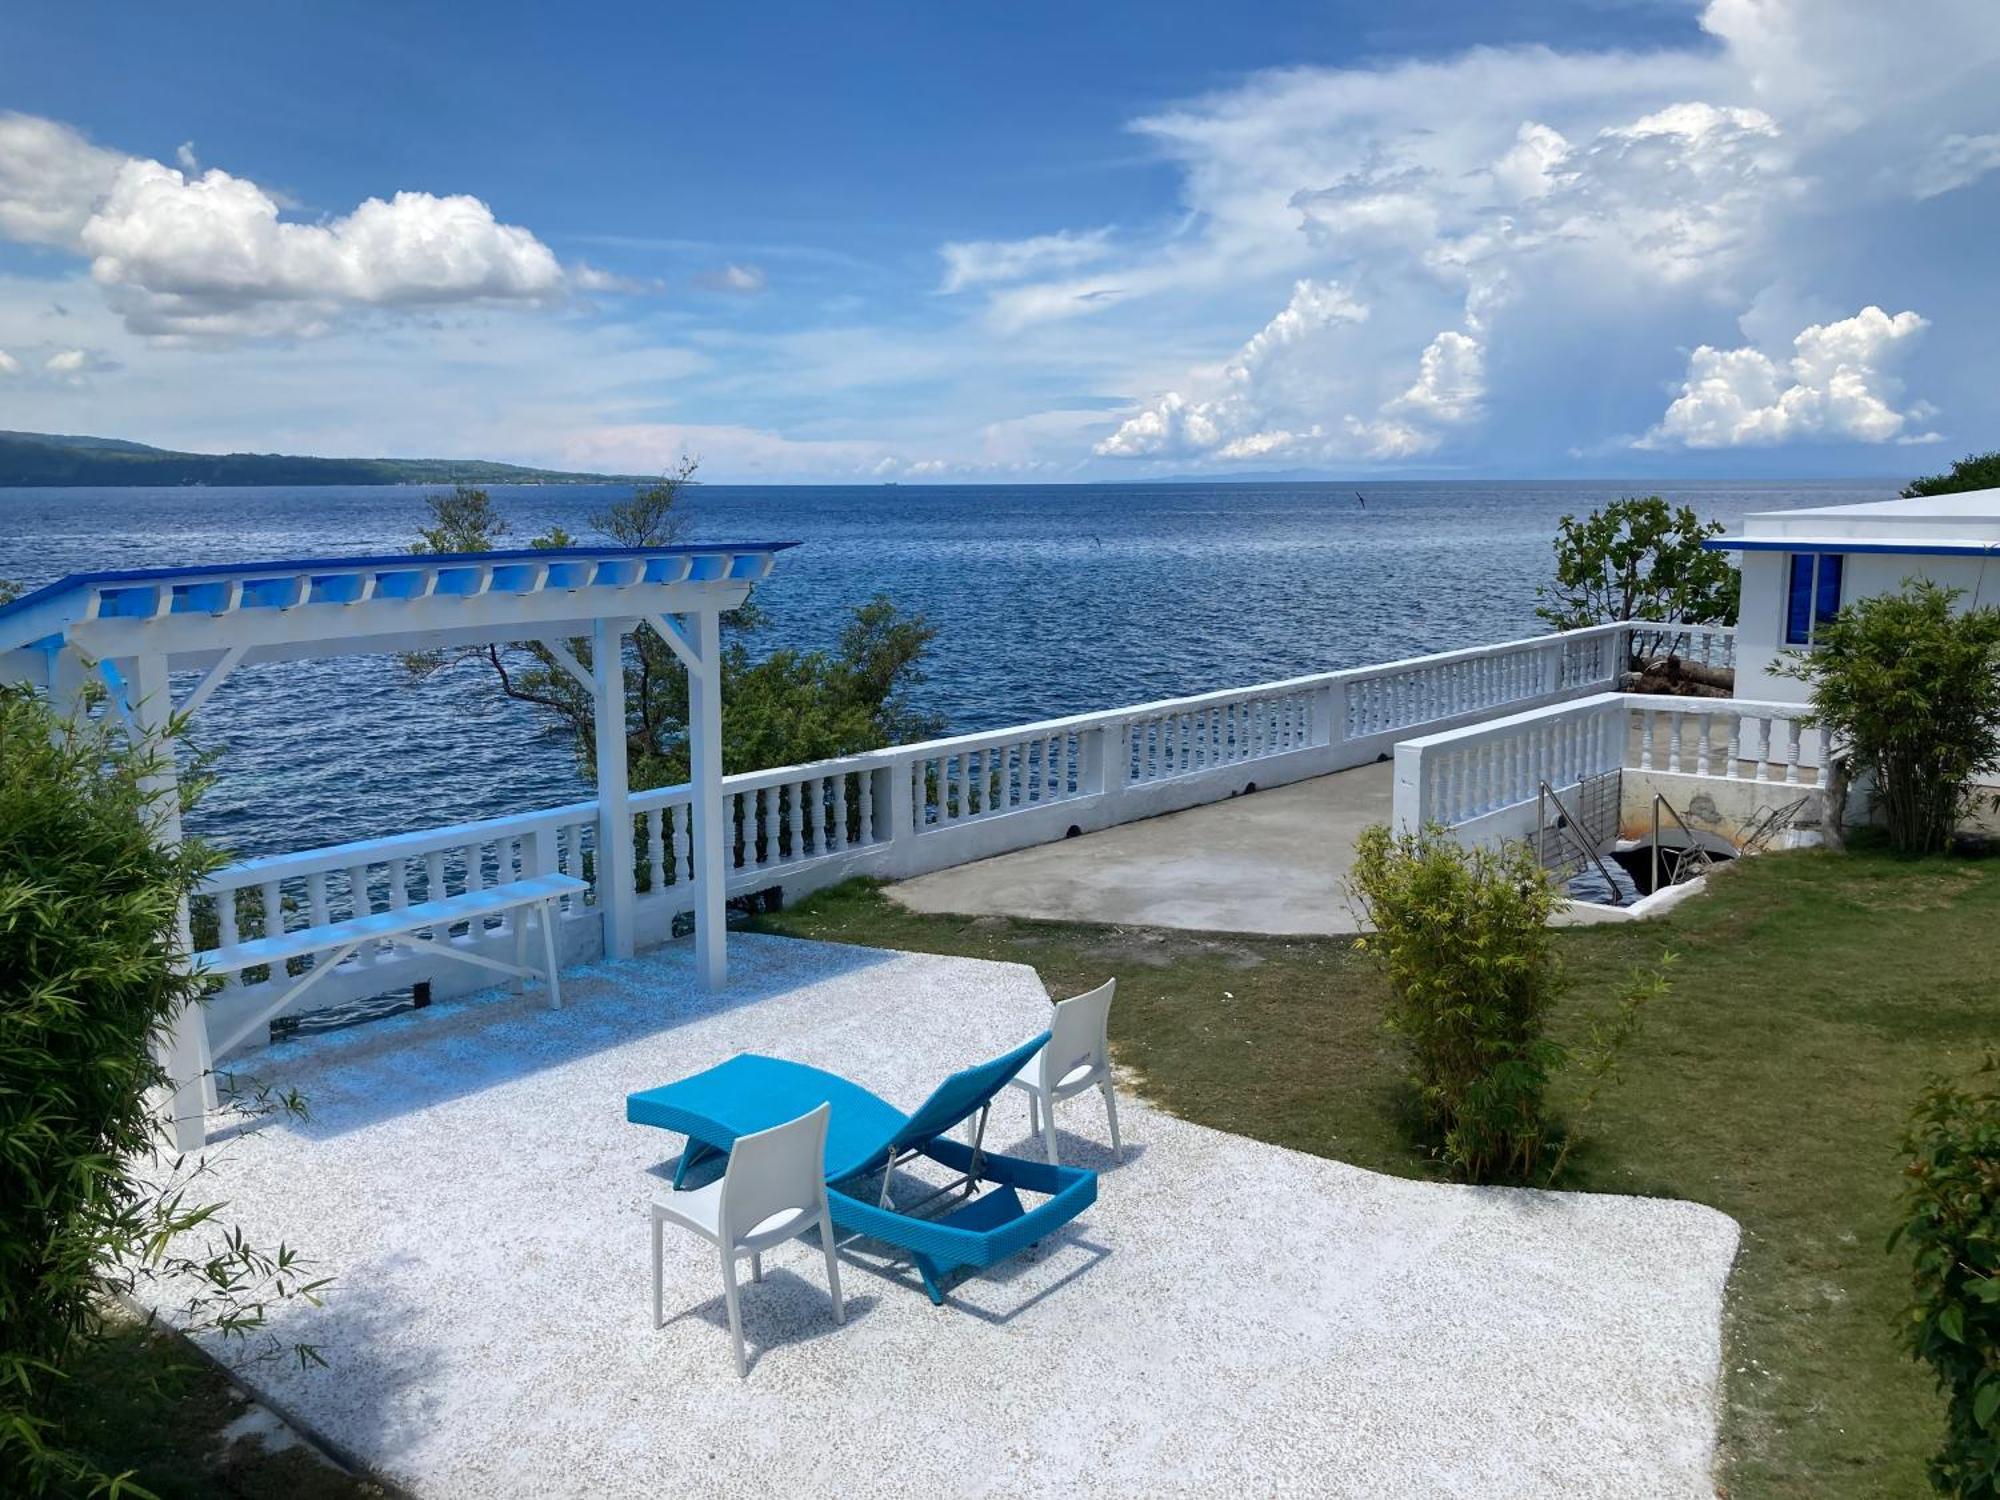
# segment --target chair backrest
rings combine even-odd
[[[791,1210],[811,1213],[819,1207],[824,1195],[824,1152],[831,1106],[824,1102],[810,1112],[781,1125],[739,1137],[732,1146],[721,1192],[719,1226],[726,1243],[737,1243],[766,1220]]]
[[[1116,987],[1115,978],[1090,991],[1057,1004],[1042,1062],[1042,1082],[1045,1089],[1054,1087],[1080,1068],[1087,1068],[1094,1077],[1109,1067],[1108,1018]]]
[[[993,1098],[1043,1045],[1049,1036],[1045,1031],[1000,1057],[954,1074],[940,1084],[894,1136],[890,1146],[892,1153],[933,1139],[956,1126]]]

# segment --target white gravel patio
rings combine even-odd
[[[253,1388],[335,1447],[420,1497],[1231,1495],[1710,1497],[1722,1296],[1738,1235],[1733,1220],[1693,1203],[1463,1188],[1396,1180],[1192,1125],[1122,1096],[1126,1162],[1112,1165],[1092,1098],[1064,1106],[1065,1160],[1103,1168],[1099,1201],[1060,1237],[933,1306],[909,1274],[847,1260],[848,1324],[832,1324],[816,1245],[796,1241],[767,1257],[765,1284],[745,1288],[750,1378],[733,1373],[713,1252],[669,1229],[665,1329],[650,1326],[646,1203],[681,1139],[624,1122],[624,1095],[754,1049],[842,1071],[907,1109],[947,1073],[1020,1041],[1044,1024],[1044,987],[1025,967],[732,935],[730,994],[697,996],[686,944],[565,975],[565,1010],[494,993],[279,1047],[253,1059],[259,1077],[306,1093],[311,1120],[270,1123],[222,1147],[208,1191],[257,1239],[285,1238],[339,1277],[323,1309],[286,1309],[279,1333],[320,1343],[331,1369],[252,1368]],[[1027,1150],[1019,1096],[997,1107],[995,1144]]]

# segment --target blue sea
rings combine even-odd
[[[849,607],[881,592],[938,627],[920,700],[963,732],[1533,634],[1536,585],[1547,577],[1557,519],[1633,491],[1659,492],[1733,526],[1747,512],[1892,497],[1890,480],[1784,483],[1401,482],[1354,485],[1282,484],[956,487],[695,487],[687,499],[696,539],[797,541],[756,595],[769,620],[764,645],[827,646],[837,637]],[[387,657],[240,669],[196,717],[199,742],[219,753],[216,782],[193,826],[244,857],[523,811],[589,795],[568,750],[474,669],[415,684]],[[0,576],[34,587],[78,570],[399,551],[414,541],[429,491],[415,487],[320,488],[0,489]],[[589,515],[626,487],[493,487],[490,493],[522,542],[555,523],[587,536]]]

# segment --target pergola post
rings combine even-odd
[[[85,711],[85,693],[91,670],[88,662],[76,648],[65,645],[54,653],[50,668],[49,698],[52,710],[66,724],[81,718]]]
[[[623,651],[626,621],[598,619],[593,627],[592,646],[595,758],[598,807],[596,894],[602,918],[604,952],[610,958],[630,958],[635,952],[635,883],[633,823],[629,805],[629,780]]]
[[[694,916],[697,969],[705,989],[720,990],[726,982],[726,904],[728,869],[725,852],[725,814],[722,790],[721,663],[718,610],[706,607],[688,617],[694,629],[693,652],[696,659],[689,673],[689,739],[697,908]]]
[[[140,785],[146,797],[154,841],[169,851],[178,849],[182,836],[178,780],[170,734],[173,712],[167,663],[163,655],[151,652],[135,659],[130,678],[130,725],[135,751],[149,759]],[[160,1046],[160,1060],[168,1079],[166,1120],[175,1150],[185,1153],[200,1149],[205,1141],[205,1112],[209,1083],[200,1000],[191,1000],[175,1018]],[[183,895],[177,908],[177,944],[183,956],[193,950],[189,905]]]

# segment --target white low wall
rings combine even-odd
[[[1411,735],[1524,718],[1522,711],[1599,698],[1625,670],[1632,632],[1663,627],[1616,624],[948,738],[808,765],[727,777],[723,783],[728,892],[733,896],[776,887],[787,901],[855,875],[899,879],[1226,798],[1254,785],[1265,788],[1370,763]],[[590,801],[494,820],[244,862],[209,880],[195,914],[219,946],[264,934],[272,911],[293,929],[558,869],[591,882],[591,894],[564,903],[563,961],[581,963],[601,954],[597,804]],[[664,941],[694,902],[691,790],[685,785],[633,793],[634,851],[635,929],[639,947]],[[388,948],[359,955],[313,986],[312,1005],[344,1004],[428,978],[441,998],[488,984],[480,970]],[[210,1000],[221,1028],[276,997],[278,981],[234,976]],[[1728,629],[1676,627],[1678,649],[1697,660],[1728,662],[1732,648]],[[503,959],[512,953],[512,927],[502,924],[452,938]]]
[[[1468,844],[1489,844],[1532,835],[1543,785],[1566,797],[1589,777],[1627,768],[1668,785],[1687,782],[1801,793],[1816,786],[1825,757],[1822,732],[1804,723],[1807,705],[1606,693],[1405,741],[1397,746],[1392,821],[1401,833],[1437,824]]]

